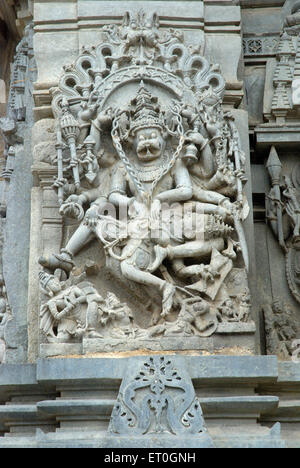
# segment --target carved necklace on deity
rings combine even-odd
[[[138,179],[142,182],[152,182],[156,180],[161,176],[162,170],[167,164],[170,158],[170,154],[166,150],[161,158],[159,167],[155,165],[147,166],[139,166],[134,164],[134,168],[138,177]]]
[[[144,192],[144,188],[142,185],[142,181],[139,177],[145,177],[145,168],[139,167],[138,169],[133,163],[127,156],[124,151],[121,142],[120,137],[118,133],[119,123],[117,117],[113,121],[112,129],[111,133],[113,144],[129,175],[136,188],[140,193]],[[184,143],[185,139],[182,132],[180,133],[179,142],[177,148],[175,152],[167,162],[164,158],[168,156],[168,151],[165,151],[163,157],[163,163],[159,168],[159,172],[156,172],[156,166],[153,166],[154,172],[150,171],[149,178],[149,182],[152,182],[151,191],[151,196],[155,188],[158,183],[172,168],[176,162],[183,148]]]

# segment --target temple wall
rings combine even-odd
[[[43,0],[4,0],[0,5],[0,237],[0,447],[195,448],[268,448],[300,447],[299,399],[300,319],[300,169],[298,158],[300,123],[300,2],[293,0],[201,0],[167,1]],[[146,194],[152,182],[151,203],[167,190],[160,188],[159,167],[166,167],[161,186],[180,191],[190,184],[192,203],[203,210],[205,224],[201,249],[191,255],[197,244],[173,237],[169,243],[150,240],[125,256],[128,238],[106,240],[99,219],[93,227],[87,211],[119,196],[151,208]],[[161,133],[160,164],[143,164],[134,135],[148,128]],[[152,385],[138,386],[142,375],[151,382],[153,375],[161,384],[161,393],[173,408],[172,416],[166,411],[161,421],[151,418],[140,402],[154,396]],[[128,224],[139,217],[131,208]],[[121,207],[114,202],[119,222]],[[180,275],[182,268],[197,273]],[[135,420],[129,425],[120,414]],[[178,169],[182,159],[186,175]],[[183,404],[175,397],[184,393]]]

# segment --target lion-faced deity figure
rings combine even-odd
[[[158,20],[131,22],[127,19],[120,27],[106,28],[108,40],[93,51],[84,50],[72,70],[65,73],[53,102],[58,122],[58,177],[56,183],[59,192],[60,212],[64,219],[72,217],[77,219],[78,225],[59,253],[41,256],[40,263],[47,271],[65,281],[76,262],[76,256],[95,239],[99,240],[105,256],[106,266],[124,288],[134,292],[140,301],[140,307],[153,311],[152,323],[164,323],[170,320],[176,321],[183,304],[188,300],[205,304],[203,315],[208,314],[213,325],[209,330],[215,331],[218,306],[232,299],[236,308],[242,299],[230,297],[226,282],[233,268],[248,269],[248,253],[242,223],[247,215],[247,202],[243,192],[245,160],[233,116],[222,109],[222,95],[225,85],[217,67],[211,67],[204,57],[190,51],[182,42],[182,38],[172,32],[160,34]],[[71,89],[69,85],[71,74],[77,85]],[[84,89],[85,95],[78,93]],[[101,279],[101,269],[97,281]]]

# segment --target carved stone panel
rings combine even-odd
[[[242,150],[241,139],[232,114],[223,108],[225,82],[218,65],[211,65],[198,48],[189,45],[181,30],[161,28],[158,14],[126,13],[121,26],[115,24],[102,26],[102,43],[91,47],[83,47],[74,64],[65,66],[58,87],[51,88],[54,123],[47,123],[56,136],[55,152],[52,136],[35,148],[34,176],[43,191],[42,250],[39,254],[41,294],[41,352],[43,356],[65,354],[67,348],[75,354],[128,349],[195,349],[211,350],[226,347],[226,336],[234,336],[227,346],[238,345],[247,352],[252,352],[255,326],[250,314],[251,304],[247,275],[249,268],[249,255],[243,224],[249,213],[249,206],[244,192],[246,156]],[[244,280],[240,290],[233,290],[229,283],[235,269]]]
[[[11,363],[27,361],[27,331],[28,259],[30,237],[31,150],[30,139],[31,134],[33,101],[32,96],[32,89],[35,78],[35,63],[33,51],[33,24],[28,24],[25,29],[23,38],[17,46],[14,61],[12,65],[11,81],[6,116],[0,119],[0,129],[5,145],[4,156],[5,162],[1,177],[0,195],[1,237],[0,260],[1,289],[0,336],[1,343],[0,360]]]
[[[195,395],[194,389],[191,381],[177,359],[160,356],[146,358],[137,374],[125,377],[121,386],[117,402],[114,407],[112,414],[108,431],[109,445],[119,444],[123,437],[129,437],[133,443],[138,442],[139,446],[147,446],[147,441],[156,445],[161,438],[160,444],[166,437],[170,445],[176,441],[176,436],[180,438],[181,447],[194,447],[213,448],[214,445],[205,425],[201,408],[199,401]]]

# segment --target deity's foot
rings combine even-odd
[[[93,328],[89,328],[78,326],[74,334],[75,337],[78,338],[86,337],[87,338],[99,338],[103,339],[104,337],[100,334]]]
[[[152,273],[157,270],[168,255],[168,249],[166,248],[164,248],[159,245],[155,245],[154,249],[155,259],[152,264],[148,267],[148,271]]]
[[[232,260],[236,259],[237,255],[235,249],[238,250],[239,250],[239,242],[231,240],[229,237],[228,242],[228,246],[226,250],[222,251],[222,255]]]
[[[161,315],[162,317],[166,317],[170,312],[173,304],[174,295],[176,290],[175,286],[169,283],[166,283],[164,287],[163,294],[163,299],[162,303],[163,305],[163,309]]]
[[[51,269],[49,270],[61,269],[68,273],[73,269],[74,265],[74,263],[71,258],[70,254],[64,252],[60,254],[52,254],[47,256],[43,256],[39,258],[39,262],[43,267],[47,268]]]
[[[87,338],[99,338],[103,339],[104,337],[99,333],[92,329],[91,329],[89,330],[88,330],[87,334]]]

